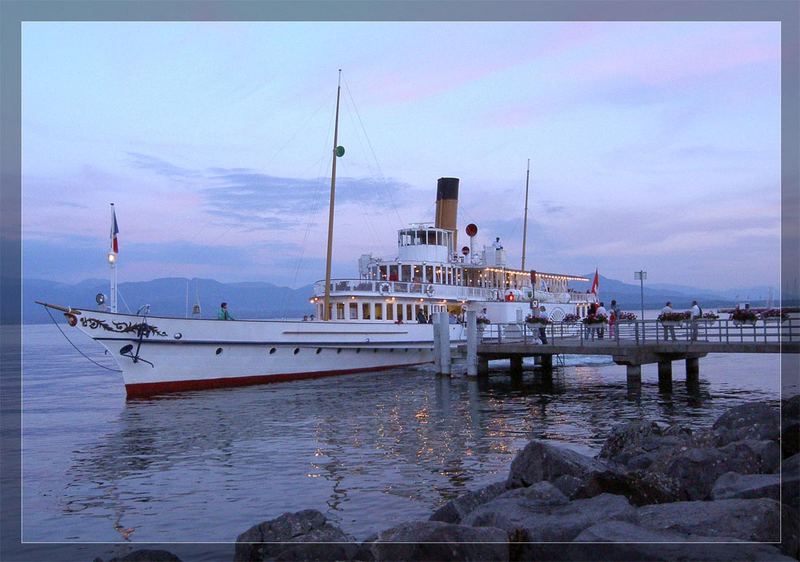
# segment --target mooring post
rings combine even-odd
[[[686,358],[685,362],[686,364],[686,379],[687,383],[694,383],[698,382],[699,378],[699,358],[696,357],[692,358]]]
[[[511,374],[521,374],[523,369],[523,360],[522,356],[514,356],[510,358]]]
[[[671,383],[672,377],[672,362],[668,360],[658,361],[658,374],[659,384]]]
[[[489,372],[489,360],[482,357],[478,357],[477,367],[478,375],[481,376],[487,376]]]
[[[441,373],[441,343],[439,317],[439,313],[433,313],[433,322],[432,326],[433,330],[433,352],[435,372],[437,373]]]
[[[551,354],[540,355],[540,364],[542,368],[546,371],[552,371],[553,365],[553,355]]]
[[[467,333],[467,355],[466,360],[467,376],[474,377],[478,375],[478,368],[477,347],[478,343],[477,324],[477,311],[467,311],[466,315]]]
[[[441,374],[450,376],[451,372],[451,362],[450,339],[449,335],[450,331],[449,324],[449,314],[446,312],[441,312],[439,317],[440,345],[441,362],[440,369]]]
[[[627,383],[629,386],[634,385],[641,385],[641,365],[627,365],[626,369],[627,371]]]

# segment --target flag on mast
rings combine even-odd
[[[119,230],[114,207],[112,202],[112,215],[111,234],[110,232],[112,251],[115,253],[119,253],[118,234]]]
[[[590,292],[594,294],[596,297],[599,287],[599,279],[598,270],[596,269]]]

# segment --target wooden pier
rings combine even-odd
[[[450,375],[453,354],[465,358],[468,376],[479,376],[487,374],[489,360],[510,359],[511,372],[521,372],[524,357],[534,357],[545,374],[552,372],[554,356],[565,355],[609,356],[616,364],[626,366],[628,385],[641,385],[641,365],[658,363],[659,384],[672,384],[672,362],[685,361],[687,384],[699,381],[700,359],[711,353],[800,353],[800,323],[795,317],[779,322],[736,323],[730,320],[717,320],[713,322],[683,323],[677,326],[666,327],[656,320],[637,321],[618,324],[613,328],[561,323],[550,323],[545,326],[546,343],[541,343],[539,325],[524,323],[477,325],[475,312],[468,312],[466,316],[467,344],[458,346],[455,353],[451,353],[449,341],[445,341],[438,334],[447,334],[447,330],[436,330],[434,347],[437,360],[437,372]],[[447,322],[446,315],[440,315],[437,322]]]

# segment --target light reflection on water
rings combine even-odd
[[[501,368],[488,379],[440,378],[428,370],[402,370],[290,383],[167,395],[161,398],[125,402],[119,375],[101,370],[75,354],[49,325],[27,328],[24,375],[24,536],[26,540],[83,541],[119,541],[128,530],[131,541],[230,541],[252,525],[286,512],[315,507],[357,538],[408,519],[425,518],[441,503],[466,491],[505,478],[512,456],[532,437],[556,440],[585,453],[595,454],[611,427],[623,420],[645,418],[697,427],[706,425],[731,405],[754,399],[776,400],[779,395],[779,358],[775,356],[711,356],[701,360],[701,383],[691,389],[684,384],[682,366],[676,361],[672,392],[659,389],[654,366],[644,367],[641,392],[632,392],[625,383],[625,368],[594,359],[589,365],[568,365],[551,381],[529,372],[522,377],[510,377]],[[102,364],[112,364],[91,342],[81,342],[81,348]]]

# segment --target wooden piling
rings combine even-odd
[[[478,344],[477,323],[477,311],[467,311],[466,315],[467,333],[467,353],[466,360],[467,376],[475,378],[478,374],[478,363],[477,348]]]

